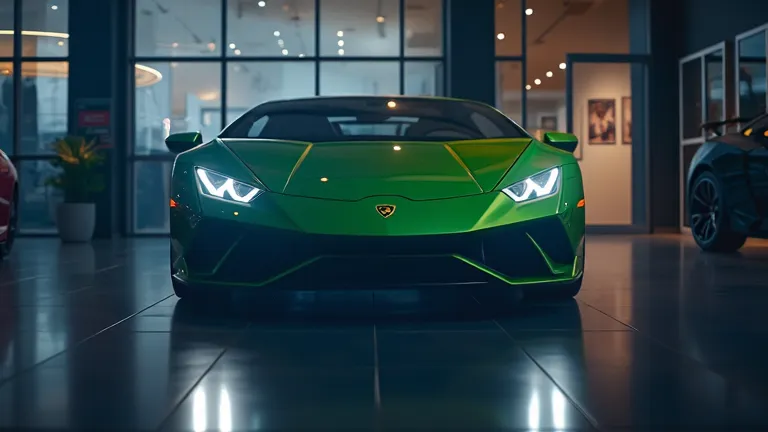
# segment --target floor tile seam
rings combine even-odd
[[[171,295],[168,296],[106,327],[78,341],[59,352],[48,357],[32,365],[31,365],[0,381],[0,388],[19,377],[34,370],[50,361],[78,348],[92,339],[114,328],[156,305],[157,304],[168,299]]]
[[[570,403],[584,418],[595,430],[600,430],[600,426],[596,419],[589,413],[585,407],[581,406],[565,389],[529,352],[525,349],[523,345],[516,340],[510,333],[495,320],[494,321],[502,333],[504,333],[511,342],[537,367],[564,396]]]
[[[30,281],[42,278],[44,276],[34,275],[36,276],[32,276],[21,278],[14,280],[6,282],[0,283],[0,287],[11,286],[18,283]]]
[[[39,275],[34,275],[17,279],[11,281],[0,283],[0,287],[7,286],[11,286],[18,283],[22,282],[26,282],[38,279],[53,278],[52,276],[44,274],[37,274]],[[125,264],[117,264],[109,266],[103,268],[97,269],[89,274],[98,274],[102,273],[121,267],[125,266]],[[75,262],[77,261],[69,263],[72,264],[77,263]]]
[[[373,395],[374,408],[377,418],[381,413],[382,402],[381,395],[380,368],[378,346],[377,325],[373,323],[373,331],[372,338],[374,362],[373,365],[373,375],[374,380],[373,385],[374,386]]]
[[[603,311],[585,302],[581,302],[587,306],[610,318],[615,320],[629,327],[642,337],[651,343],[679,357],[687,362],[700,367],[725,381],[725,382],[736,386],[737,388],[746,392],[750,395],[756,395],[754,391],[748,391],[746,386],[738,380],[731,378],[716,370],[714,365],[707,364],[693,357],[646,333],[641,331],[633,326],[622,322]]]
[[[526,334],[547,333],[556,334],[579,333],[632,333],[636,331],[632,329],[628,328],[626,329],[596,329],[592,330],[574,329],[547,329],[537,330],[511,330],[507,329],[508,332],[512,334]]]
[[[586,409],[576,402],[574,398],[570,394],[565,391],[564,387],[557,382],[552,375],[548,373],[544,367],[525,349],[521,343],[520,343],[494,318],[492,322],[515,348],[520,350],[550,381],[564,396],[569,402],[582,416],[590,425],[594,431],[599,431],[600,429],[598,422]],[[472,295],[472,298],[478,305],[487,309],[477,298],[476,296]]]
[[[211,363],[203,372],[200,376],[178,400],[176,403],[160,421],[157,427],[151,429],[152,431],[159,432],[164,430],[168,423],[174,416],[185,402],[189,399],[192,394],[220,361],[230,348],[236,346],[251,324],[247,324],[241,329],[240,329],[238,334],[233,335],[229,341],[223,347],[221,351]]]

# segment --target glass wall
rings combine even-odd
[[[587,223],[591,225],[633,225],[632,198],[632,166],[631,111],[632,77],[630,64],[579,64],[572,74],[571,107],[567,107],[567,55],[572,53],[585,54],[630,54],[630,0],[615,0],[599,2],[565,2],[546,0],[496,0],[496,15],[497,107],[540,139],[545,132],[567,130],[569,108],[572,114],[573,126],[568,132],[576,133],[580,142],[576,155],[582,165],[585,193],[592,197],[587,212]],[[592,124],[598,121],[608,133],[596,138]]]
[[[20,180],[20,229],[24,232],[52,232],[55,228],[54,214],[55,207],[60,200],[59,194],[45,183],[51,174],[52,141],[67,134],[68,88],[68,0],[0,0],[0,148],[11,156],[19,172]]]
[[[736,71],[737,87],[736,92],[737,102],[736,106],[739,117],[749,118],[767,112],[768,95],[765,90],[768,86],[767,60],[768,54],[768,25],[767,25],[740,36],[736,38]]]
[[[730,87],[726,81],[726,43],[721,43],[690,55],[680,60],[679,67],[680,97],[680,126],[679,130],[680,142],[680,213],[681,227],[685,228],[689,227],[688,202],[686,180],[691,161],[696,152],[706,139],[706,131],[701,127],[702,123],[726,120],[728,108],[733,103],[727,99],[729,94],[726,90]]]
[[[271,100],[319,95],[367,94],[443,95],[445,91],[443,51],[443,0],[303,0],[281,1],[167,0],[135,0],[134,23],[134,62],[136,70],[134,101],[134,135],[129,157],[132,190],[130,231],[136,233],[163,233],[168,231],[168,189],[173,156],[167,152],[163,140],[172,132],[201,130],[205,139],[212,138],[227,124],[255,105]]]

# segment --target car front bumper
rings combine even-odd
[[[172,273],[176,283],[204,290],[223,288],[298,290],[411,288],[487,284],[535,286],[541,284],[559,284],[577,281],[583,273],[584,235],[575,247],[561,214],[512,224],[462,233],[400,236],[362,236],[313,234],[212,218],[203,218],[195,223],[194,230],[184,243],[173,240],[171,253]]]

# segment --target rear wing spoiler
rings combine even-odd
[[[721,127],[730,125],[746,123],[754,119],[752,118],[737,117],[721,121],[717,121],[709,122],[705,123],[700,126],[703,130],[707,132],[711,132],[719,136],[723,135]]]

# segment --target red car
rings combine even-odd
[[[0,259],[6,256],[10,253],[16,235],[18,218],[17,207],[18,200],[17,171],[8,157],[1,149],[0,152]]]

